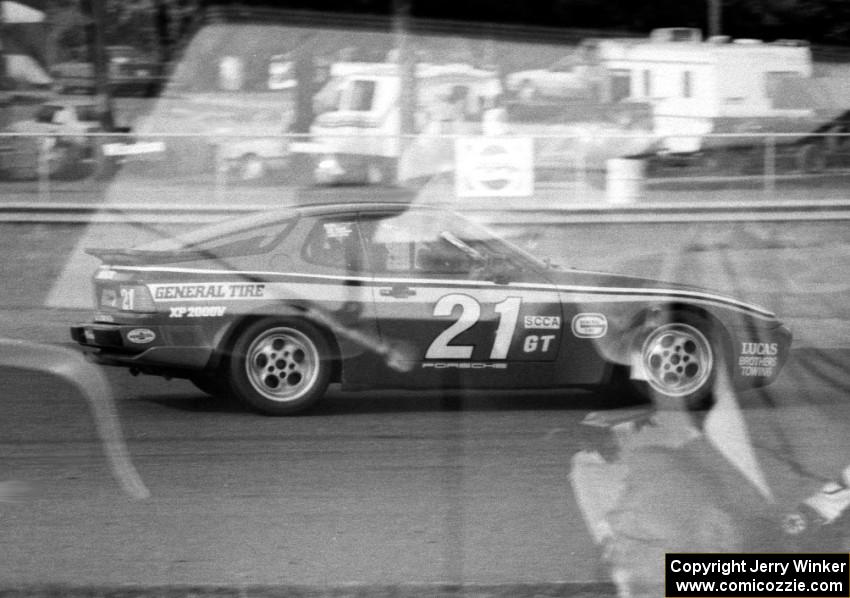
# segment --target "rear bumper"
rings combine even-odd
[[[71,336],[96,363],[137,368],[141,371],[170,370],[201,370],[209,363],[214,351],[213,347],[203,329],[193,326],[138,326],[88,323],[75,325],[70,328]]]

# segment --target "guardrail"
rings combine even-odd
[[[559,208],[489,204],[481,203],[462,206],[463,211],[481,221],[492,225],[513,226],[560,226],[578,224],[738,222],[771,222],[804,221],[817,222],[850,220],[850,200],[815,200],[810,202],[786,201],[708,202],[704,204],[651,202],[634,206],[583,205]],[[171,204],[117,205],[56,203],[37,205],[7,203],[0,205],[0,222],[11,223],[72,224],[145,224],[176,225],[212,223],[239,216],[270,209],[269,203],[232,206],[197,205],[175,206]],[[458,205],[451,203],[446,206],[457,210]]]
[[[159,162],[162,171],[185,169],[214,173],[251,155],[270,161],[291,157],[290,146],[326,147],[330,153],[360,152],[363,158],[383,156],[392,158],[400,146],[411,150],[418,145],[430,145],[449,154],[438,157],[452,163],[456,140],[482,136],[480,124],[468,123],[438,127],[440,132],[411,135],[387,135],[377,128],[357,135],[324,133],[318,142],[307,135],[269,133],[275,125],[245,124],[241,131],[229,131],[227,126],[217,133],[180,133],[169,131],[154,133],[97,133],[73,128],[63,131],[57,125],[49,132],[0,132],[0,169],[6,177],[65,178],[110,174],[114,171],[99,167],[58,170],[59,166],[73,166],[75,162],[114,166],[116,162]],[[486,137],[492,139],[532,138],[535,167],[558,171],[569,179],[604,168],[607,158],[630,157],[646,160],[652,178],[675,178],[683,169],[692,168],[699,174],[732,176],[756,173],[766,180],[787,172],[810,173],[836,168],[850,169],[850,120],[822,127],[826,131],[789,133],[755,132],[698,134],[688,133],[662,133],[641,129],[620,129],[602,124],[560,123],[508,123],[506,134]]]
[[[850,134],[832,129],[828,132],[801,134],[764,133],[669,136],[663,139],[645,132],[605,133],[593,136],[542,134],[532,135],[533,199],[500,198],[480,208],[480,213],[511,207],[512,218],[539,224],[577,222],[746,220],[805,220],[846,219],[850,168]],[[39,133],[0,133],[0,172],[7,180],[1,183],[0,222],[209,222],[245,212],[293,202],[299,186],[312,182],[313,169],[328,157],[321,152],[306,154],[292,153],[291,147],[308,146],[306,136],[243,132],[211,134],[164,133],[160,134],[80,133],[62,135]],[[462,134],[391,137],[402,146],[424,152],[418,163],[438,172],[441,198],[474,211],[481,201],[457,198],[453,181],[456,141],[469,139],[514,140],[520,135],[486,136]],[[636,186],[623,201],[611,202],[611,158],[628,146],[632,153],[627,161],[641,164],[626,182]],[[327,137],[326,147],[334,140],[365,144],[389,140],[379,135],[341,136]],[[676,195],[692,199],[666,204],[658,198]],[[684,147],[691,143],[691,152],[658,151],[662,147]],[[110,196],[129,188],[133,191],[116,204]],[[367,197],[372,191],[364,186],[353,194]],[[760,201],[748,202],[756,190]],[[368,168],[355,174],[370,175]],[[343,194],[330,187],[330,194]]]

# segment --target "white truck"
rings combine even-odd
[[[315,159],[315,180],[321,183],[356,182],[378,183],[433,174],[451,167],[453,140],[447,136],[475,133],[480,130],[482,111],[501,92],[501,86],[495,73],[463,64],[418,64],[415,69],[415,132],[411,138],[401,134],[402,75],[397,63],[335,63],[331,68],[331,78],[315,100],[320,113],[311,126],[309,142],[292,144],[291,151],[312,154]]]

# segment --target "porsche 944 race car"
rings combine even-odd
[[[706,290],[638,278],[554,267],[457,214],[435,208],[386,203],[293,207],[243,218],[137,248],[88,250],[103,262],[93,276],[96,311],[93,322],[72,326],[72,336],[98,363],[128,367],[132,372],[186,378],[206,393],[233,396],[259,412],[276,415],[297,413],[315,404],[334,381],[346,388],[454,388],[533,389],[624,384],[652,398],[692,408],[706,405],[717,377],[725,374],[737,389],[767,385],[777,377],[790,350],[791,334],[767,309]]]

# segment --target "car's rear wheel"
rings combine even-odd
[[[708,321],[701,317],[687,313],[673,313],[646,328],[646,332],[638,337],[632,364],[632,379],[640,392],[652,400],[659,407],[692,410],[705,409],[712,404],[712,390],[722,360],[718,357],[722,348],[720,331],[714,330]]]
[[[235,343],[229,365],[231,386],[236,396],[248,406],[260,412],[271,415],[287,415],[302,411],[314,405],[323,395],[330,380],[332,360],[330,346],[322,332],[310,323],[292,318],[268,318],[253,323],[246,328]]]

